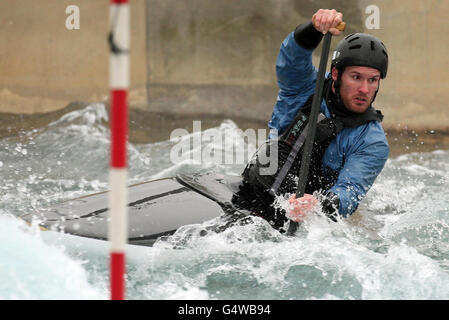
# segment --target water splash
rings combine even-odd
[[[152,248],[129,248],[130,258],[127,268],[127,298],[133,299],[449,299],[449,197],[446,190],[449,179],[449,152],[442,150],[426,153],[413,153],[388,160],[383,171],[353,217],[333,223],[318,213],[303,223],[294,237],[288,237],[273,230],[263,219],[252,217],[250,223],[235,226],[220,232],[211,232],[209,227],[221,222],[217,220],[181,228],[173,236],[160,240]],[[0,140],[0,176],[3,182],[0,191],[2,210],[0,217],[2,248],[0,298],[9,299],[102,299],[107,298],[108,278],[107,247],[98,244],[86,246],[89,250],[82,249],[78,241],[56,240],[51,245],[46,233],[25,225],[15,217],[37,209],[50,210],[53,203],[108,189],[109,147],[108,117],[103,104],[93,104],[85,108],[69,113],[44,128],[23,133],[26,138],[8,137]],[[201,157],[215,151],[226,157],[249,159],[257,147],[241,139],[243,134],[233,121],[225,121],[220,126],[202,131],[201,147],[186,154],[187,159],[176,164],[170,162],[170,152],[178,140],[144,144],[129,144],[130,184],[158,177],[170,176],[178,172],[191,173],[208,170],[226,174],[240,174],[244,164],[217,163],[213,157]],[[185,140],[193,140],[198,132],[184,135]],[[206,137],[221,137],[221,142]]]
[[[0,240],[2,244],[0,248],[0,271],[0,299],[71,299],[105,299],[106,295],[104,290],[95,287],[88,282],[88,274],[83,266],[84,262],[68,257],[62,249],[46,245],[40,237],[39,230],[34,227],[29,227],[23,222],[2,212],[0,216]]]

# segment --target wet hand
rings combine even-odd
[[[289,209],[287,213],[287,217],[291,220],[296,222],[300,222],[304,220],[306,216],[310,214],[316,205],[318,201],[314,196],[310,194],[306,194],[302,197],[297,199],[294,193],[289,199]]]
[[[312,16],[312,23],[315,28],[316,29],[324,34],[329,32],[333,35],[338,36],[342,32],[335,28],[343,21],[343,14],[333,9],[332,10],[324,9],[320,9]]]

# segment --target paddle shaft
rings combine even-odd
[[[324,37],[320,61],[317,78],[315,90],[312,102],[311,112],[309,118],[309,128],[303,150],[298,182],[298,186],[296,194],[297,199],[304,196],[309,170],[314,139],[316,130],[316,126],[320,108],[327,64],[329,53],[332,34],[328,31]],[[295,232],[298,226],[298,222],[290,221],[288,233],[290,236]]]

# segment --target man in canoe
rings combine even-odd
[[[295,194],[301,158],[301,149],[286,174],[281,172],[294,145],[304,130],[310,111],[317,78],[317,70],[312,64],[312,54],[327,31],[337,37],[341,32],[335,28],[343,21],[343,14],[334,10],[319,9],[313,16],[311,21],[300,25],[282,41],[276,64],[276,68],[279,90],[271,119],[268,124],[270,128],[270,138],[266,144],[259,149],[255,156],[248,164],[243,174],[243,184],[235,200],[236,204],[251,211],[267,220],[277,229],[281,229],[288,218],[297,222],[302,221],[313,208],[320,204],[323,212],[335,221],[336,216],[347,217],[353,213],[372,185],[384,166],[389,154],[389,146],[381,122],[384,116],[372,106],[378,92],[381,80],[386,77],[388,65],[387,51],[383,43],[373,36],[363,33],[350,34],[339,42],[332,56],[331,70],[326,76],[320,108],[321,118],[317,125],[308,178],[304,196],[297,199]],[[267,166],[262,157],[271,153],[277,152],[277,172],[267,174],[263,171]],[[292,194],[289,199],[290,207],[287,213],[274,204],[277,196]]]

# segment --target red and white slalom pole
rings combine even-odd
[[[108,226],[108,233],[110,244],[110,287],[112,300],[125,300],[125,246],[127,242],[127,148],[128,122],[128,97],[129,79],[130,13],[128,0],[111,0],[110,12],[111,30],[109,41],[111,49],[110,56],[110,103],[111,107],[110,114],[111,144],[110,157],[110,186],[111,190],[109,196],[110,220]]]

